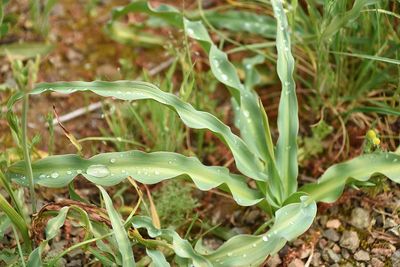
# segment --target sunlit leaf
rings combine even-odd
[[[35,162],[32,165],[34,177],[34,182],[40,185],[50,187],[63,187],[70,183],[77,175],[81,174],[96,185],[109,186],[117,184],[129,176],[140,182],[147,184],[152,184],[182,175],[189,175],[199,189],[204,190],[209,190],[222,184],[226,184],[232,194],[234,199],[241,205],[249,206],[258,203],[263,198],[258,192],[249,188],[246,183],[244,178],[238,175],[230,174],[227,168],[210,166],[205,166],[196,157],[186,157],[177,153],[165,152],[161,152],[147,153],[139,151],[126,151],[100,154],[88,159],[84,159],[76,155],[67,155],[51,156]],[[22,161],[9,168],[8,175],[21,184],[27,186],[27,183],[23,176],[25,166]]]

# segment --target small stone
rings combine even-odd
[[[400,267],[400,249],[399,249],[395,251],[391,257],[392,266],[395,267]]]
[[[328,242],[326,239],[322,238],[321,238],[318,243],[318,245],[320,249],[324,249],[326,246]]]
[[[279,266],[282,262],[278,254],[276,254],[270,257],[269,258],[266,263],[267,263],[267,266],[274,267],[275,267]]]
[[[355,231],[345,231],[342,236],[340,240],[340,246],[346,248],[350,250],[355,250],[359,247],[360,243],[360,241],[358,235]]]
[[[368,211],[362,208],[359,208],[359,207],[352,210],[350,223],[355,227],[361,229],[367,229],[370,224],[370,215]]]
[[[302,260],[298,259],[295,259],[289,263],[288,267],[304,267],[304,264]]]
[[[341,222],[337,219],[334,219],[327,221],[326,226],[328,228],[338,229],[341,225]]]
[[[370,256],[369,253],[363,250],[361,250],[357,251],[354,255],[354,259],[358,261],[368,261],[370,260]]]
[[[312,257],[311,261],[311,265],[316,267],[321,265],[321,254],[319,252],[315,252]]]
[[[341,252],[341,248],[336,244],[333,244],[332,249],[335,253],[340,253]]]
[[[371,266],[376,267],[384,267],[385,263],[384,265],[384,262],[383,262],[377,258],[372,258],[371,261]]]
[[[344,248],[341,249],[341,254],[344,259],[349,259],[350,258],[350,254],[348,250]]]
[[[340,255],[339,255],[336,253],[331,249],[327,249],[327,253],[330,259],[335,263],[339,262],[341,259]]]
[[[332,229],[328,229],[323,232],[323,236],[327,238],[327,239],[335,242],[339,241],[340,237],[339,233],[336,230]]]

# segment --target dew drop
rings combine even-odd
[[[251,245],[255,248],[257,245],[258,244],[254,243]]]
[[[42,179],[46,178],[46,175],[42,174],[38,176],[40,177],[38,178]]]
[[[193,35],[194,33],[194,31],[193,30],[189,28],[188,30],[187,28],[187,31],[189,35]]]
[[[267,242],[269,239],[267,235],[266,235],[262,237],[263,241]]]
[[[107,176],[110,175],[110,171],[109,170],[105,165],[97,164],[96,165],[92,165],[87,168],[86,173],[90,175],[98,178],[102,178]]]
[[[247,119],[250,115],[250,114],[247,110],[245,110],[244,109],[243,114]]]
[[[59,174],[57,172],[53,172],[51,175],[51,178],[55,178],[59,177]]]
[[[70,175],[72,174],[72,171],[67,171],[67,174]]]
[[[245,254],[242,255],[244,259],[245,258],[248,256]]]
[[[228,76],[224,74],[222,74],[221,77],[223,81],[227,81],[228,80]]]
[[[232,256],[232,252],[230,252],[226,255],[228,256]]]
[[[82,172],[82,170],[78,169],[77,172],[79,174],[83,173]]]
[[[110,163],[115,163],[116,161],[116,159],[115,158],[111,158],[110,161]]]
[[[157,169],[155,172],[156,175],[159,175],[160,173]]]
[[[167,162],[169,163],[167,164],[173,164],[172,160],[171,160]]]

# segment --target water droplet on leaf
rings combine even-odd
[[[107,176],[110,175],[110,172],[106,165],[97,164],[96,165],[92,165],[87,168],[86,173],[90,175],[98,178],[102,178]]]

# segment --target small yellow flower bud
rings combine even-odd
[[[369,130],[367,133],[368,138],[370,138],[372,140],[376,138],[376,134],[374,130]]]
[[[380,140],[380,139],[376,137],[372,139],[373,144],[377,146],[379,145],[381,141]]]

